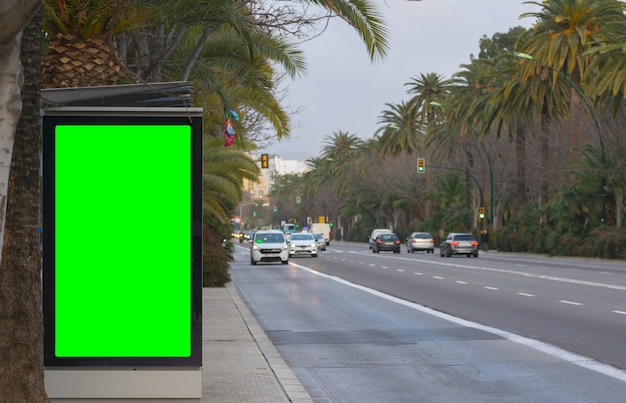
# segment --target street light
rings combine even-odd
[[[601,158],[602,168],[604,171],[605,159],[604,142],[603,137],[597,116],[589,101],[580,88],[573,83],[570,78],[551,65],[541,60],[535,58],[531,55],[524,53],[517,53],[516,57],[523,59],[530,60],[546,67],[555,72],[569,84],[577,93],[583,101],[591,115],[599,137],[601,152]],[[601,220],[604,225],[606,221],[606,176],[603,171],[602,178],[602,192],[601,196],[602,216]]]
[[[493,226],[494,208],[494,186],[492,165],[490,157],[484,144],[481,138],[479,142],[486,156],[487,161],[488,165],[490,180],[490,222]],[[435,107],[443,108],[442,104],[438,102],[433,101],[428,104]],[[465,119],[471,129],[478,138],[478,131]],[[456,110],[455,112],[453,108],[452,110],[456,115]]]

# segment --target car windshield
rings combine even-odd
[[[257,234],[257,236],[255,240],[256,243],[282,243],[284,242],[284,238],[282,234]]]
[[[297,233],[291,235],[291,240],[313,240],[313,236],[310,234],[303,234]]]
[[[454,240],[457,241],[473,241],[475,240],[472,234],[463,234],[462,235],[458,235],[454,236]]]
[[[392,234],[381,234],[379,237],[379,239],[386,241],[393,241],[397,239],[397,236]]]

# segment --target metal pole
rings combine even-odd
[[[490,222],[493,226],[494,208],[494,190],[493,173],[491,161],[489,154],[481,138],[479,142],[482,148],[485,153],[487,159],[490,178],[490,208],[489,210]],[[478,139],[478,131],[464,118],[468,125],[477,137]],[[443,109],[443,105],[441,103],[432,101],[434,102],[430,102],[430,105],[439,107]],[[452,108],[449,108],[457,115],[456,111]],[[482,198],[482,190],[481,192],[481,200]],[[481,201],[481,207],[482,205],[482,199]],[[481,227],[482,225],[482,219],[481,221]]]
[[[573,83],[570,78],[554,67],[547,63],[533,57],[533,56],[523,53],[518,53],[516,56],[520,58],[533,61],[550,69],[555,72],[569,84],[578,94],[588,109],[591,115],[599,137],[601,152],[601,156],[602,170],[604,171],[605,159],[604,142],[603,137],[597,116],[589,101],[580,88]],[[602,185],[601,201],[602,215],[601,220],[604,225],[606,221],[606,174],[602,172]]]

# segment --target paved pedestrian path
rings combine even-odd
[[[310,403],[312,400],[293,372],[287,365],[239,296],[232,282],[224,288],[203,288],[203,382],[202,401],[214,403],[247,402],[261,403],[266,402],[270,403],[285,402]]]

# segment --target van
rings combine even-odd
[[[371,250],[377,236],[382,233],[391,233],[393,232],[389,229],[374,229],[371,233],[369,240],[369,249]]]

